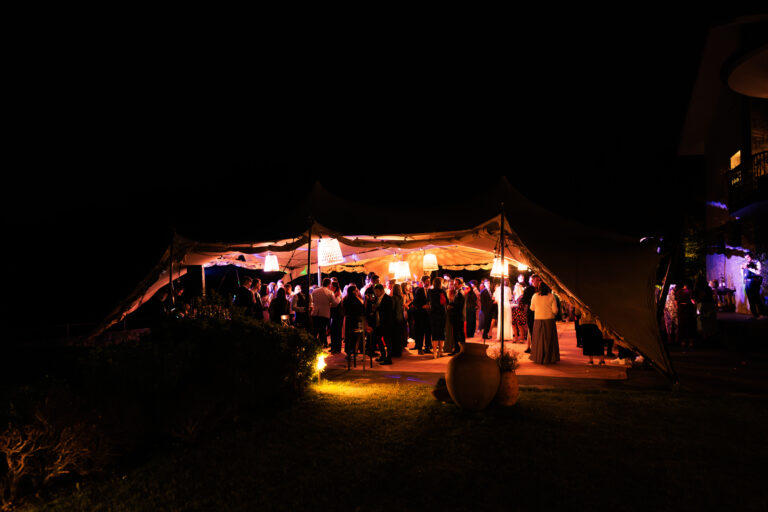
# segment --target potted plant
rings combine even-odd
[[[519,397],[519,387],[518,378],[515,372],[519,365],[517,353],[512,351],[506,351],[496,354],[492,357],[496,362],[499,368],[501,377],[498,391],[493,402],[503,406],[511,406],[515,404]]]

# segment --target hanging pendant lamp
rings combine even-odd
[[[509,277],[509,266],[506,260],[502,262],[501,258],[496,257],[498,258],[494,258],[493,266],[490,275],[493,277]]]
[[[423,257],[423,271],[426,273],[439,270],[437,259],[435,254],[425,254]]]
[[[396,263],[395,273],[395,278],[398,282],[407,281],[411,278],[410,267],[408,261],[401,261]]]
[[[339,264],[344,262],[344,258],[342,254],[338,240],[334,239],[318,239],[318,266],[329,266]]]
[[[265,261],[263,270],[266,272],[270,272],[279,271],[279,264],[276,255],[269,253],[265,256]]]

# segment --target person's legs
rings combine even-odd
[[[424,312],[424,326],[425,330],[424,347],[424,353],[431,354],[433,346],[432,343],[432,334],[431,321],[430,317],[428,313]]]
[[[451,354],[455,354],[459,352],[465,343],[466,339],[465,334],[463,328],[463,321],[459,320],[453,323],[454,341],[454,345],[452,349]]]
[[[470,338],[474,337],[476,329],[476,310],[467,310],[466,329],[466,336],[470,337]]]
[[[329,323],[329,319],[324,317],[319,316],[315,316],[313,319],[314,334],[315,338],[319,340],[324,348],[328,345],[327,332],[328,325]]]
[[[757,317],[765,314],[765,307],[762,301],[763,300],[760,294],[760,283],[756,280],[749,280],[746,289],[746,295],[749,305],[750,310],[753,316]]]
[[[483,339],[488,339],[492,321],[492,317],[488,312],[484,313],[484,317],[483,336],[482,334]]]

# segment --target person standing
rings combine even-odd
[[[289,316],[290,310],[290,303],[286,297],[286,292],[284,288],[279,288],[274,299],[270,302],[269,311],[269,318],[272,323],[281,324],[283,316]]]
[[[377,359],[381,365],[392,365],[392,346],[393,338],[392,334],[394,323],[394,305],[392,297],[386,294],[384,286],[378,283],[374,287],[374,292],[376,299],[376,303],[374,308],[375,322],[375,326],[373,330],[373,336],[374,346],[378,347],[381,356]]]
[[[406,330],[404,297],[402,291],[402,286],[399,284],[394,284],[392,288],[391,296],[393,303],[393,317],[392,340],[391,347],[389,347],[388,354],[392,357],[401,357],[406,340],[405,336]]]
[[[415,348],[419,355],[428,354],[432,354],[432,342],[429,309],[429,304],[427,300],[427,292],[429,289],[429,276],[423,276],[420,285],[414,291],[413,309],[414,313]]]
[[[541,279],[538,275],[534,274],[529,277],[529,284],[525,289],[519,301],[519,306],[523,307],[523,311],[526,315],[527,321],[528,336],[526,337],[527,345],[526,353],[531,353],[531,344],[534,334],[533,330],[535,317],[534,313],[530,308],[533,295],[537,292],[537,290],[541,283]]]
[[[440,351],[438,357],[445,353],[451,353],[454,349],[455,345],[453,329],[454,329],[452,316],[453,314],[453,303],[456,293],[452,280],[446,291],[447,298],[448,302],[446,306],[445,331],[445,339]]]
[[[577,332],[577,336],[581,341],[583,355],[589,357],[588,365],[594,365],[594,356],[599,356],[599,365],[605,365],[604,340],[601,331],[597,325],[596,319],[585,309],[581,309],[578,314],[578,323],[574,325]]]
[[[331,354],[338,354],[341,352],[342,338],[342,329],[343,317],[341,313],[340,306],[342,298],[339,282],[332,279],[329,288],[338,302],[335,304],[331,304],[330,311],[330,324],[331,346]]]
[[[744,280],[745,290],[745,295],[747,299],[751,313],[756,318],[768,315],[763,299],[760,292],[762,283],[761,264],[759,260],[753,258],[751,253],[745,253],[745,261],[741,266]]]
[[[493,305],[493,298],[489,289],[490,284],[487,279],[483,281],[480,296],[481,321],[482,337],[483,340],[489,339],[489,333],[492,317],[491,313]]]
[[[301,285],[296,285],[295,292],[291,298],[291,308],[294,313],[294,326],[298,328],[309,330],[309,316],[308,312],[309,308],[309,302],[306,295],[302,290]]]
[[[675,296],[676,292],[676,284],[671,284],[668,291],[664,309],[664,317],[665,329],[667,336],[667,343],[671,345],[676,345],[679,343],[678,328],[678,316],[677,301]]]
[[[254,303],[254,296],[251,290],[251,286],[253,279],[246,275],[243,279],[241,284],[236,291],[233,300],[233,306],[244,310],[246,315],[253,315]],[[264,319],[261,315],[258,319]]]
[[[477,286],[477,282],[473,280],[469,282],[465,292],[466,306],[466,336],[470,338],[474,338],[477,328],[477,321],[478,297],[475,289]]]
[[[351,284],[347,290],[347,294],[343,300],[341,306],[344,317],[345,330],[344,335],[346,356],[349,360],[357,349],[358,341],[361,341],[363,321],[365,313],[365,309],[363,303],[363,299],[359,292],[356,285]]]
[[[692,286],[690,280],[686,279],[683,283],[681,288],[676,290],[675,297],[677,303],[678,325],[678,334],[681,346],[685,348],[687,344],[692,349],[694,345],[694,339],[696,332],[696,310],[695,301],[692,295]]]
[[[443,280],[439,277],[435,277],[432,283],[432,287],[428,292],[427,297],[430,308],[430,323],[433,345],[435,345],[435,357],[442,357],[443,347],[445,339],[446,307],[448,303],[448,299],[445,291],[442,287]]]
[[[314,330],[314,336],[321,341],[323,347],[327,347],[327,333],[330,322],[331,312],[331,307],[338,305],[340,302],[340,296],[337,297],[330,289],[331,279],[325,278],[322,282],[322,287],[316,288],[311,294],[313,308],[311,313]]]
[[[407,350],[408,338],[415,338],[415,318],[413,302],[414,297],[413,294],[413,287],[409,281],[405,281],[402,285],[403,297],[405,313],[405,319],[406,329],[404,346]]]
[[[538,292],[532,296],[530,309],[534,314],[534,337],[531,343],[531,360],[538,364],[549,364],[558,362],[560,359],[557,326],[555,319],[558,312],[557,302],[549,287],[545,283],[540,283]]]
[[[496,290],[494,293],[494,298],[499,307],[499,315],[497,323],[497,340],[501,340],[501,311],[503,307],[504,318],[503,322],[504,330],[504,339],[507,340],[513,338],[513,322],[511,302],[512,292],[510,288],[508,280],[505,277],[504,282],[504,296],[501,295],[501,286],[497,286]]]
[[[251,290],[253,294],[254,300],[252,308],[252,313],[255,318],[260,319],[264,318],[264,308],[261,293],[262,281],[258,278],[254,278],[252,283]]]
[[[451,305],[451,319],[453,334],[453,346],[451,352],[447,355],[451,356],[457,354],[465,344],[466,338],[464,327],[465,307],[466,300],[462,292],[463,282],[461,278],[454,278],[454,287],[455,292]]]

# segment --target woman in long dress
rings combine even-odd
[[[503,317],[504,331],[504,340],[512,340],[514,336],[513,331],[513,322],[511,302],[511,297],[514,295],[507,279],[504,279],[504,297],[501,296],[501,286],[497,286],[494,295],[496,302],[499,306],[499,312],[497,334],[497,340],[501,340],[501,312],[503,307],[504,319]]]
[[[534,322],[533,337],[531,345],[531,359],[534,363],[543,364],[557,363],[560,359],[558,337],[555,316],[559,310],[556,300],[549,287],[542,282],[538,292],[533,295],[530,308],[534,313]]]

